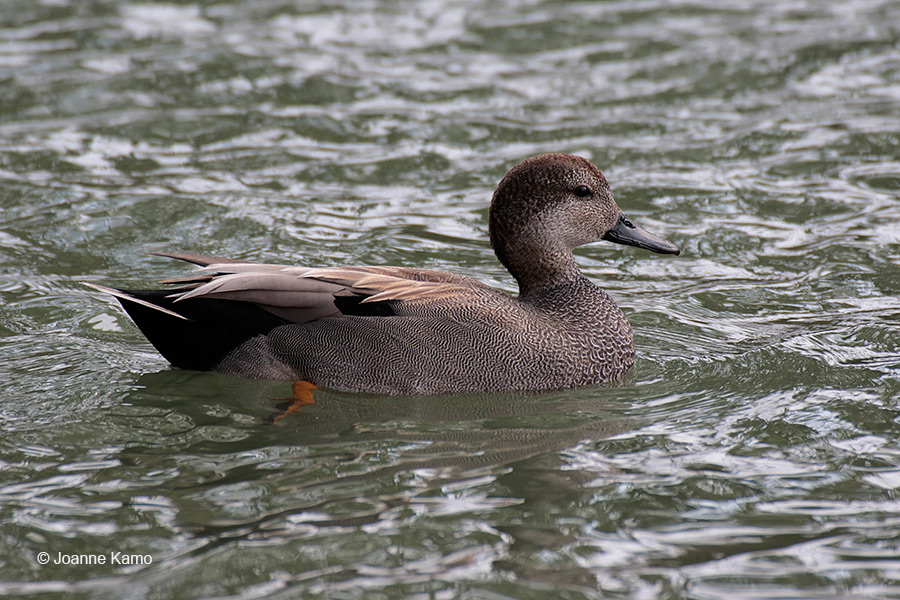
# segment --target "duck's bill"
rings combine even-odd
[[[663,254],[680,254],[680,249],[675,245],[651,233],[636,225],[624,214],[620,214],[615,226],[607,232],[603,239],[612,242],[634,246]]]

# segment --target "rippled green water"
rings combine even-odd
[[[0,442],[0,596],[61,598],[900,598],[900,5],[893,1],[379,2],[222,1],[196,5],[47,0],[3,3],[0,13]],[[636,221],[683,246],[678,259],[602,244],[579,249],[579,262],[624,308],[636,331],[640,359],[630,379],[621,385],[544,394],[385,399],[319,391],[316,405],[271,424],[286,385],[173,370],[158,356],[113,302],[82,287],[80,281],[139,286],[188,269],[145,253],[176,248],[269,262],[398,264],[457,270],[511,291],[514,286],[486,244],[486,209],[492,188],[510,165],[544,150],[587,155],[606,172],[619,202]],[[149,554],[151,565],[40,565],[39,554]]]

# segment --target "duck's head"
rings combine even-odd
[[[534,288],[558,285],[579,272],[571,254],[574,248],[584,244],[605,240],[646,249],[663,254],[679,254],[679,247],[646,231],[632,222],[616,204],[607,181],[599,169],[586,159],[577,156],[553,153],[530,157],[512,168],[499,183],[492,200],[489,221],[491,243],[499,258],[517,280],[523,293]]]

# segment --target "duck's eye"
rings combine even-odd
[[[573,191],[575,195],[582,198],[587,197],[591,195],[591,189],[584,185],[578,185]]]

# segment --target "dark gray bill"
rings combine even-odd
[[[636,225],[624,214],[620,214],[615,226],[606,233],[603,239],[617,243],[634,246],[663,254],[680,254],[680,249],[675,245],[651,233]]]

